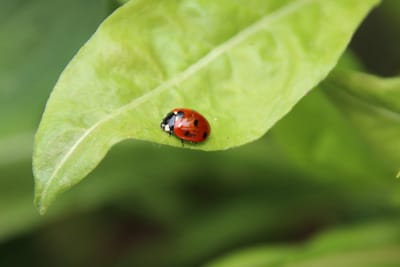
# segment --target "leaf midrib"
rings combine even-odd
[[[117,109],[94,124],[83,133],[82,135],[67,152],[54,169],[53,173],[44,185],[38,205],[41,211],[45,209],[42,205],[44,200],[51,185],[54,180],[66,161],[68,161],[70,157],[81,143],[83,143],[87,136],[97,129],[102,124],[124,112],[146,101],[152,97],[161,93],[172,86],[180,83],[206,66],[215,59],[222,54],[249,37],[254,34],[265,28],[270,22],[278,20],[286,15],[291,14],[310,3],[322,0],[301,0],[291,3],[272,13],[265,15],[249,26],[240,31],[224,43],[216,47],[205,56],[171,79],[150,91],[133,100],[129,103]]]

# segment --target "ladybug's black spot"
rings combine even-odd
[[[204,132],[203,135],[204,140],[207,136],[208,135],[207,132]]]
[[[191,132],[187,131],[183,134],[188,137],[192,135],[189,133]]]
[[[197,127],[198,126],[198,122],[199,122],[196,118],[194,121],[194,126]]]

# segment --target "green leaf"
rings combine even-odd
[[[67,66],[56,85],[48,103],[36,136],[34,149],[35,201],[41,213],[45,212],[50,203],[57,194],[77,183],[95,167],[113,144],[127,138],[133,138],[165,144],[180,146],[180,142],[161,132],[159,125],[161,118],[173,107],[190,107],[205,115],[210,121],[212,132],[208,141],[202,145],[186,145],[190,148],[208,150],[219,150],[241,145],[259,138],[293,107],[295,103],[328,74],[345,48],[357,26],[377,0],[313,0],[279,1],[252,0],[243,5],[242,1],[147,1],[128,1],[102,24],[96,33]]]
[[[400,78],[383,78],[359,72],[347,70],[348,71],[335,71],[321,85],[335,101],[338,106],[346,112],[346,115],[358,129],[359,134],[369,143],[372,148],[372,152],[384,163],[393,174],[397,173],[400,161],[400,143],[399,139],[400,131]]]
[[[33,137],[47,97],[58,76],[69,60],[105,17],[105,0],[89,0],[85,1],[77,0],[26,0],[22,1],[2,0],[0,6],[0,123],[0,243],[4,244],[7,238],[25,233],[42,220],[32,208],[32,155]]]
[[[343,89],[348,93],[358,98],[371,104],[397,114],[400,115],[400,77],[384,78],[361,72],[346,70],[336,70],[330,74],[326,82],[330,83],[339,88]]]
[[[383,165],[379,157],[370,151],[368,144],[362,139],[360,134],[332,99],[320,88],[316,88],[298,103],[290,113],[277,123],[271,132],[289,158],[298,166],[307,172],[309,177],[319,180],[323,177],[337,183],[345,183],[353,187],[354,194],[363,194],[369,190],[359,190],[365,186],[369,187],[373,183],[376,190],[384,194],[387,184],[381,179],[384,177],[390,177],[390,173]]]
[[[316,266],[337,267],[341,266],[364,267],[398,266],[400,263],[400,231],[398,226],[399,220],[392,221],[366,224],[331,231],[323,234],[303,246],[259,247],[246,250],[240,251],[208,265],[206,265],[211,267],[258,266],[269,267],[267,266],[304,267]]]

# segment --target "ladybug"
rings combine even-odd
[[[170,134],[174,135],[181,140],[183,145],[184,141],[188,141],[194,143],[199,143],[203,142],[207,139],[210,134],[210,126],[207,120],[199,113],[193,110],[185,108],[175,108],[165,116],[161,122],[161,126],[162,130]]]

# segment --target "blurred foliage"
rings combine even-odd
[[[97,26],[115,7],[115,2],[89,0],[85,1],[3,0],[0,4],[0,207],[0,266],[196,266],[205,264],[229,253],[229,257],[222,260],[221,264],[230,260],[239,265],[243,258],[249,261],[279,259],[289,254],[303,266],[310,266],[322,257],[326,267],[339,257],[346,262],[351,245],[363,257],[375,251],[379,261],[393,256],[395,264],[383,266],[399,266],[397,252],[399,241],[400,180],[394,178],[393,165],[387,162],[385,146],[379,146],[381,142],[391,143],[387,136],[376,143],[369,134],[385,128],[390,124],[378,116],[375,127],[366,122],[377,116],[370,106],[337,88],[323,84],[307,96],[263,138],[251,144],[223,152],[209,153],[166,147],[143,142],[124,142],[113,148],[98,168],[77,187],[62,196],[45,217],[39,216],[33,206],[33,181],[31,167],[32,138],[49,93],[59,74],[72,56],[95,30]],[[400,46],[400,34],[392,34],[400,29],[398,0],[388,0],[371,14],[360,29],[351,45],[356,59],[380,74],[398,74],[400,60],[396,55]],[[369,45],[367,54],[360,46],[372,39],[380,45]],[[336,228],[340,225],[350,230],[333,230],[328,234],[316,235],[322,231]],[[349,62],[355,59],[347,55],[342,61]],[[261,246],[254,252],[245,248]],[[375,25],[381,25],[379,33],[374,30]],[[352,225],[360,223],[367,225],[360,228]],[[383,223],[372,224],[377,219]]]
[[[265,267],[272,266],[300,267],[313,266],[337,267],[342,266],[362,267],[375,266],[398,266],[400,258],[400,237],[399,220],[384,222],[376,222],[365,225],[359,225],[342,229],[338,229],[318,236],[313,240],[302,246],[288,246],[266,247],[253,248],[234,255],[209,266],[216,267],[261,266]]]
[[[384,0],[379,8],[372,12],[367,20],[364,21],[364,25],[358,31],[351,45],[353,50],[369,71],[384,76],[389,76],[400,75],[400,51],[399,47],[400,25],[400,1],[396,0]]]

